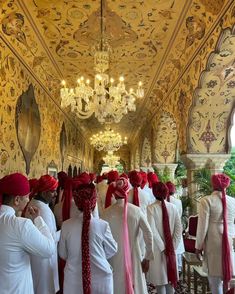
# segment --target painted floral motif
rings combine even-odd
[[[210,147],[213,141],[215,141],[218,139],[214,136],[216,135],[211,131],[210,120],[208,120],[208,123],[206,127],[206,130],[202,133],[200,138],[198,139],[201,140],[203,143],[204,141],[205,147],[206,145],[207,153],[211,152],[210,151]]]

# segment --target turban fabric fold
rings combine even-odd
[[[126,292],[124,293],[130,294],[134,294],[133,279],[132,261],[131,256],[131,251],[130,247],[129,234],[127,220],[127,201],[129,189],[129,184],[127,179],[125,178],[119,178],[116,182],[111,184],[113,187],[113,194],[114,194],[116,198],[124,198],[124,203],[123,224],[123,238],[124,258],[125,272]]]
[[[228,284],[229,282],[232,278],[232,264],[231,259],[232,261],[230,246],[228,236],[227,214],[226,192],[226,188],[230,185],[230,179],[227,175],[223,174],[213,174],[211,178],[212,185],[214,190],[220,191],[222,192],[222,196],[221,201],[222,199],[223,215],[223,225],[222,246],[222,255],[221,253],[222,262],[223,282],[226,290],[228,288]]]
[[[5,194],[9,195],[10,196],[25,196],[29,194],[30,192],[30,188],[28,179],[23,175],[19,173],[15,173],[8,175],[0,179],[0,207],[2,203],[2,195]]]
[[[149,188],[152,188],[153,184],[159,182],[159,180],[156,174],[152,172],[149,172],[147,175],[148,182],[149,184]]]
[[[138,187],[140,187],[142,182],[142,177],[140,173],[136,171],[131,171],[129,174],[129,178],[130,182],[133,187],[133,204],[137,206],[141,205],[140,204],[139,202]]]
[[[140,173],[142,177],[141,189],[143,189],[147,183],[148,182],[147,175],[145,172],[141,171]]]
[[[96,194],[96,190],[94,184],[85,184],[79,185],[76,191],[76,204],[79,210],[83,211],[83,217],[82,234],[81,238],[82,250],[82,271],[83,291],[84,294],[91,294],[91,269],[90,260],[89,237],[90,223],[91,215],[91,211],[95,208],[97,195]]]
[[[64,189],[66,181],[68,178],[68,176],[66,172],[62,171],[61,171],[57,174],[58,180],[59,184],[58,182],[59,187],[61,187],[61,189]]]
[[[169,181],[165,183],[167,184],[166,185],[169,191],[169,194],[167,198],[167,201],[170,202],[170,195],[173,195],[176,191],[175,185],[170,181]]]
[[[111,183],[116,181],[117,180],[119,176],[117,171],[110,171],[107,176],[108,182],[109,185],[106,193],[105,204],[105,208],[109,207],[111,205],[111,201],[113,192],[113,185],[111,185]]]
[[[154,196],[161,201],[162,205],[162,216],[163,230],[165,242],[165,253],[166,257],[167,273],[169,283],[175,288],[177,285],[177,279],[178,281],[177,275],[176,258],[175,251],[171,234],[169,220],[168,212],[166,207],[164,199],[168,196],[169,192],[168,188],[167,187],[164,183],[160,182],[156,183],[154,183],[152,188]]]
[[[56,190],[58,185],[58,181],[53,177],[49,175],[42,175],[38,181],[37,187],[35,187],[35,193],[41,192],[45,192],[52,191]]]

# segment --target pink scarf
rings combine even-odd
[[[129,234],[127,222],[127,200],[129,189],[129,185],[128,180],[124,178],[119,178],[113,185],[113,194],[114,194],[116,198],[124,198],[124,203],[123,224],[123,229],[124,257],[125,273],[126,289],[126,293],[124,294],[134,294],[133,278],[132,265],[132,260],[130,246]]]

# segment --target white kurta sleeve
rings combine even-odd
[[[209,222],[210,210],[209,203],[205,200],[207,199],[201,199],[200,201],[198,218],[198,222],[196,238],[196,243],[195,248],[201,250],[203,247],[204,241],[207,234]]]
[[[154,240],[156,245],[162,253],[165,249],[165,244],[158,231],[156,227],[155,221],[150,208],[149,206],[147,209],[147,214],[148,222],[151,228]]]
[[[175,215],[175,219],[173,235],[173,243],[175,250],[177,249],[182,237],[182,227],[180,217],[177,209],[176,208]]]
[[[98,218],[99,218],[98,204],[96,202],[96,205],[92,213],[93,217]]]
[[[63,228],[63,223],[62,226],[61,233],[60,237],[58,251],[59,251],[59,255],[62,259],[67,260],[68,255],[68,251],[66,245],[66,234],[64,229]]]
[[[112,235],[110,227],[108,223],[107,224],[104,236],[103,245],[107,260],[108,259],[109,259],[113,256],[114,256],[118,249],[118,247],[117,243],[114,239]]]
[[[144,215],[142,211],[140,211],[140,227],[143,233],[143,236],[145,244],[146,251],[145,254],[145,259],[150,260],[151,260],[154,258],[153,251],[153,236],[151,228],[147,220],[145,215]]]
[[[54,240],[52,236],[48,227],[40,216],[36,218],[35,218],[34,222],[35,226],[33,224],[31,220],[27,220],[22,228],[20,232],[20,238],[22,243],[25,250],[31,254],[45,258],[49,258],[50,257],[54,254],[56,250]]]

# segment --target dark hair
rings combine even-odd
[[[2,204],[4,205],[8,205],[13,201],[16,196],[10,195],[3,193],[2,196]]]

